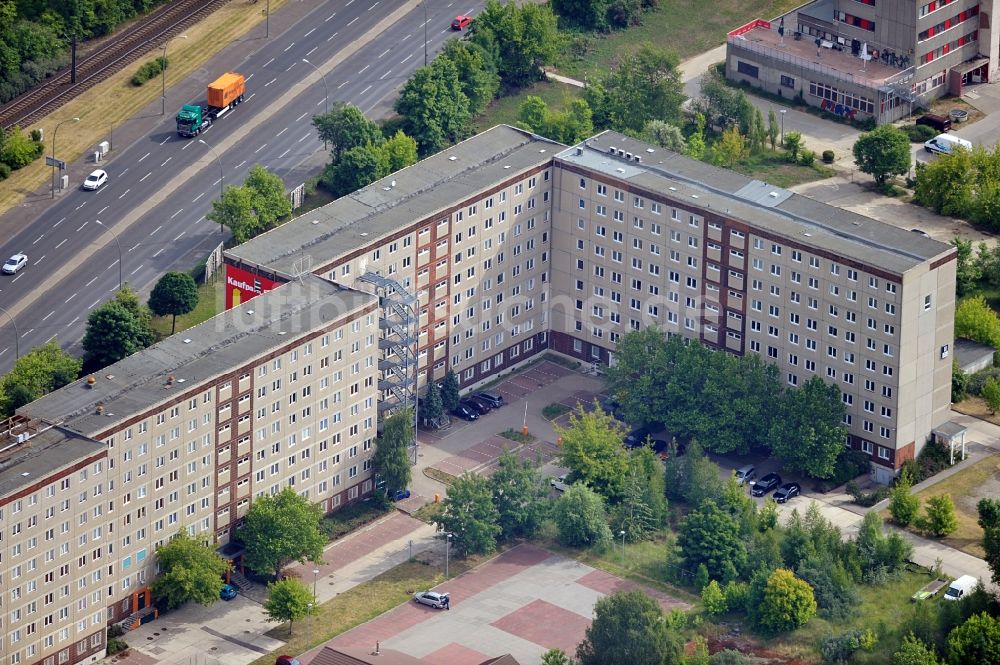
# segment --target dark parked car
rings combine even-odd
[[[394,500],[398,501],[410,498],[411,494],[410,489],[403,489],[399,490],[396,490],[393,496]]]
[[[457,408],[452,411],[453,415],[467,421],[473,421],[478,420],[479,416],[472,408],[462,403],[460,403]]]
[[[220,598],[223,600],[228,601],[236,598],[237,594],[237,589],[233,585],[229,584],[224,584],[220,591]]]
[[[638,447],[644,445],[648,437],[656,430],[651,426],[647,425],[635,429],[625,436],[623,442],[624,446],[629,449]]]
[[[620,403],[612,398],[608,397],[600,401],[600,406],[603,411],[620,421],[625,421],[624,413]]]
[[[800,485],[796,483],[786,483],[776,490],[773,496],[777,503],[784,503],[792,498],[800,495]]]
[[[300,661],[292,656],[282,655],[277,657],[276,661],[276,665],[300,665]]]
[[[950,117],[932,114],[925,114],[916,120],[915,125],[925,125],[933,128],[939,132],[948,132],[952,127],[952,122]]]
[[[462,400],[474,406],[475,410],[482,415],[490,412],[494,407],[484,399],[474,396],[467,397]]]
[[[502,395],[497,391],[481,391],[475,394],[474,397],[484,400],[494,408],[498,408],[504,405],[504,401]]]
[[[775,473],[768,473],[755,483],[752,488],[751,494],[756,497],[761,497],[778,487],[782,483],[780,476]]]

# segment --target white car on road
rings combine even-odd
[[[22,253],[18,253],[9,258],[2,267],[2,272],[5,274],[15,274],[27,265],[28,257]]]
[[[84,190],[88,190],[92,191],[98,189],[106,183],[108,179],[108,174],[103,170],[98,169],[94,171],[87,177],[82,186]]]

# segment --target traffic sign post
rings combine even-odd
[[[63,160],[56,159],[50,156],[46,156],[46,166],[57,167],[61,170],[66,170],[66,162]]]

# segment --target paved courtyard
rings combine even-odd
[[[440,611],[409,602],[330,641],[333,646],[374,648],[377,641],[383,648],[399,650],[437,665],[470,665],[509,652],[523,663],[536,663],[545,651],[558,647],[572,654],[591,622],[594,603],[606,595],[639,586],[533,545],[520,545],[484,564],[435,588],[451,593],[452,611]],[[665,609],[688,609],[690,605],[654,590],[643,588]],[[300,657],[303,665],[309,665],[318,648]]]

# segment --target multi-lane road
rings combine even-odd
[[[205,217],[223,185],[240,184],[251,167],[258,163],[286,178],[306,163],[323,161],[322,146],[310,119],[333,102],[351,102],[369,115],[384,110],[413,70],[424,64],[425,15],[430,58],[454,35],[449,26],[455,15],[477,13],[482,0],[421,3],[417,0],[327,0],[289,28],[250,53],[237,69],[247,77],[246,100],[200,136],[206,143],[176,136],[171,109],[152,133],[121,151],[102,167],[110,174],[108,184],[94,193],[72,188],[21,232],[0,241],[0,262],[19,251],[29,255],[29,265],[15,276],[0,276],[0,306],[11,316],[0,315],[0,373],[11,368],[17,345],[21,354],[55,337],[63,348],[78,350],[88,312],[112,296],[121,279],[141,291],[148,290],[166,270],[190,268],[225,236]],[[210,80],[222,72],[209,71],[202,76]],[[17,323],[18,345],[10,317]]]

